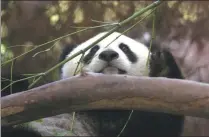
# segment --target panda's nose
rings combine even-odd
[[[113,60],[118,58],[119,56],[120,55],[116,52],[112,50],[106,50],[102,52],[101,52],[99,56],[99,59],[109,62]]]

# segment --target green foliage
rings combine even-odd
[[[12,58],[14,57],[12,56],[14,56],[12,51],[7,48],[6,44],[1,43],[1,62],[3,62]]]

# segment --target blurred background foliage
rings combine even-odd
[[[1,18],[1,62],[5,61],[28,51],[38,45],[73,32],[80,30],[80,28],[76,28],[74,27],[95,26],[101,25],[102,24],[93,20],[105,22],[120,22],[133,14],[136,10],[140,10],[154,1],[2,1]],[[178,38],[184,36],[188,29],[188,28],[193,29],[194,34],[190,36],[195,38],[208,36],[208,27],[209,1],[166,1],[158,9],[156,19],[156,35],[157,40],[162,41],[168,40],[172,34],[172,39]],[[104,27],[102,28],[90,29],[86,31],[67,37],[55,43],[48,44],[22,57],[15,60],[13,67],[13,74],[31,74],[43,72],[55,65],[58,61],[59,56],[62,48],[68,44],[75,43],[80,43],[100,32],[109,29],[109,27]],[[145,31],[150,31],[152,27],[152,16],[151,16],[138,25],[126,34],[135,39],[140,39],[142,35]],[[42,84],[53,81],[58,79],[58,70],[52,74],[45,77],[43,81],[41,81]],[[1,67],[2,75],[10,74],[11,68],[11,63]],[[124,30],[141,18],[140,16],[131,23],[119,30],[120,31]],[[48,51],[37,54],[36,53],[47,49],[50,48]],[[175,30],[175,34],[173,34],[173,29]]]

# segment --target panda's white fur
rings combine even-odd
[[[160,64],[169,64],[168,71],[165,75],[166,77],[177,78],[181,78],[173,60],[171,61],[171,56],[168,56],[160,51],[153,54],[150,53],[152,56],[149,61],[153,60],[155,61],[146,66],[149,53],[148,49],[145,45],[117,32],[114,32],[109,36],[104,39],[97,44],[100,47],[93,56],[88,63],[81,62],[78,69],[83,69],[86,71],[96,72],[100,72],[106,74],[120,74],[120,70],[123,70],[123,74],[138,76],[157,76],[163,68]],[[72,113],[68,114],[63,114],[56,116],[42,119],[42,121],[35,121],[28,123],[32,128],[40,133],[44,136],[48,136],[58,135],[54,133],[62,135],[91,136],[117,136],[120,132],[127,121],[131,111],[129,110],[93,110],[95,111],[76,112],[74,124],[73,129],[73,134],[69,131],[71,127],[72,119]],[[169,114],[161,113],[157,113],[147,112],[136,110],[132,115],[125,129],[121,135],[123,136],[180,136],[183,124],[183,116],[178,116]],[[61,69],[61,78],[63,79],[71,77],[75,74],[75,70],[80,59],[82,55],[80,55],[75,58],[64,64]],[[103,32],[75,47],[63,52],[65,54],[61,55],[62,60],[82,50],[98,39],[106,34],[108,32]],[[101,53],[108,50],[114,51],[114,53],[117,53],[117,57],[112,58],[108,63],[108,68],[107,66],[107,62],[100,58]],[[130,58],[128,58],[127,54],[118,47],[122,43],[130,49],[129,54]],[[22,134],[22,130],[15,129],[19,131],[14,133],[16,135],[18,134],[23,137],[26,137],[26,134]],[[84,58],[89,55],[92,48],[85,53]],[[37,134],[31,133],[29,136],[39,137]],[[4,137],[12,137],[14,134],[10,134]],[[134,53],[130,53],[131,50]]]
[[[94,57],[89,64],[85,64],[81,63],[79,68],[80,70],[82,66],[82,69],[93,72],[98,72],[103,69],[104,69],[103,73],[110,73],[112,72],[105,71],[105,67],[107,67],[107,62],[100,59],[99,60],[99,55],[102,51],[107,50],[112,50],[116,51],[119,55],[119,57],[118,58],[111,61],[110,64],[113,67],[121,69],[126,71],[128,75],[141,76],[148,76],[148,69],[146,65],[149,52],[148,48],[143,44],[136,41],[124,35],[121,35],[121,33],[115,32],[110,35],[101,41],[97,44],[100,48],[96,53]],[[73,76],[78,63],[82,55],[80,55],[65,64],[62,68],[62,78],[65,78]],[[106,34],[108,32],[103,32],[88,40],[81,44],[76,48],[69,54],[66,56],[69,57],[85,48]],[[138,59],[136,63],[133,63],[128,60],[126,55],[125,54],[118,46],[122,43],[128,45],[131,50],[135,53]],[[89,50],[85,52],[85,55],[89,53],[90,50]],[[117,70],[113,72],[114,75],[114,72],[117,73]]]

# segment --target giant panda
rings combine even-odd
[[[35,131],[31,131],[31,133],[37,132],[44,136],[48,136],[55,135],[53,131],[61,133],[58,135],[95,136],[118,136],[120,133],[120,136],[179,136],[181,135],[184,122],[184,115],[177,115],[155,112],[149,112],[137,110],[93,110],[89,111],[76,112],[74,118],[72,113],[59,115],[42,119],[41,123],[34,121],[30,123]],[[60,78],[63,79],[68,78],[80,73],[74,73],[79,64],[78,70],[82,70],[97,73],[102,73],[108,75],[118,75],[147,76],[154,77],[161,76],[165,77],[182,79],[181,73],[178,68],[171,54],[168,52],[154,48],[149,52],[148,44],[146,45],[128,37],[118,32],[114,32],[87,51],[86,51],[84,55],[80,55],[69,61],[60,67],[61,73]],[[103,36],[108,32],[102,32],[79,45],[67,46],[63,51],[60,57],[60,61],[64,60],[79,51],[85,48]],[[72,119],[74,119],[73,128],[72,132],[67,133],[70,130]],[[150,55],[148,67],[146,64],[149,54]],[[81,57],[83,58],[80,63],[78,63]]]

